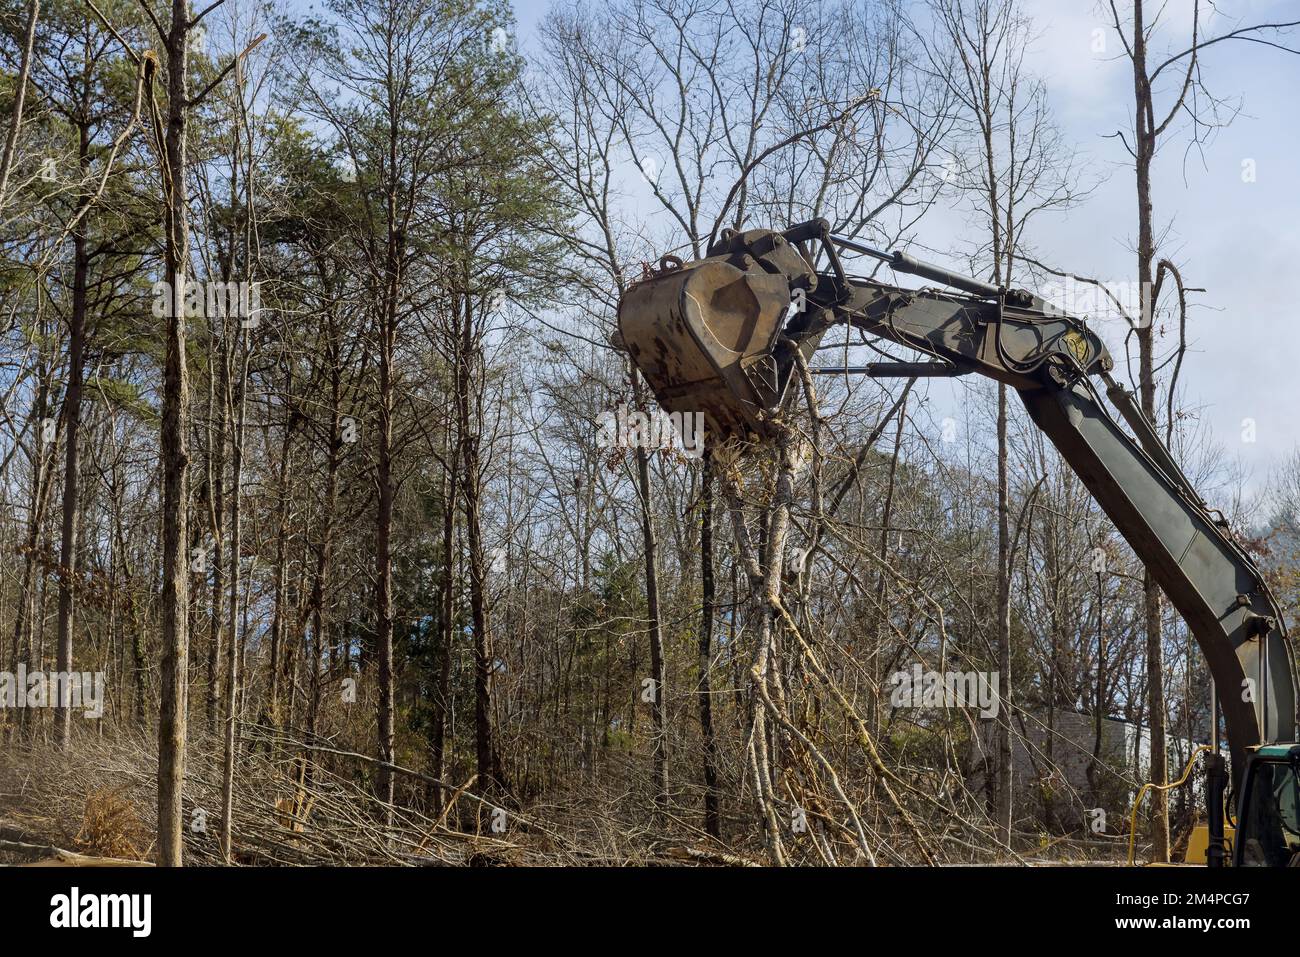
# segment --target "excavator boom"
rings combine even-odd
[[[1296,663],[1279,609],[1254,562],[1233,537],[1224,519],[1200,499],[1128,392],[1110,379],[1113,362],[1100,339],[1078,319],[1063,314],[1028,291],[1002,289],[896,253],[885,253],[832,236],[824,219],[783,230],[726,231],[704,259],[689,263],[663,261],[661,271],[630,288],[619,307],[622,340],[662,406],[670,411],[703,413],[713,442],[740,442],[764,437],[782,404],[800,354],[808,362],[827,329],[846,324],[924,354],[925,363],[877,363],[863,370],[877,374],[984,374],[1015,388],[1033,420],[1079,476],[1183,617],[1204,654],[1221,702],[1235,779],[1239,779],[1252,748],[1296,739]],[[896,268],[961,290],[907,289],[846,275],[836,246],[875,256]],[[1093,380],[1103,381],[1109,398],[1137,437],[1131,437],[1106,410]]]

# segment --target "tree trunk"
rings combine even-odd
[[[220,843],[223,858],[227,864],[231,863],[234,764],[239,713],[239,688],[241,677],[243,637],[244,631],[241,627],[241,554],[242,548],[241,499],[248,364],[247,332],[242,332],[241,366],[234,399],[235,403],[234,416],[235,430],[232,443],[232,491],[230,529],[230,593],[227,641],[227,659]],[[226,334],[230,336],[232,321],[227,319]]]
[[[157,863],[161,866],[183,865],[183,790],[187,720],[189,638],[188,631],[189,584],[184,544],[188,541],[188,407],[189,400],[185,317],[176,304],[183,302],[187,260],[186,148],[189,11],[187,0],[173,0],[167,45],[167,112],[165,136],[164,181],[166,185],[164,265],[174,297],[166,319],[166,333],[161,446],[163,473],[163,540],[161,618],[162,651],[159,732]],[[152,80],[153,66],[146,67]]]
[[[436,684],[433,700],[433,723],[431,749],[432,777],[442,780],[445,769],[447,717],[449,704],[451,667],[454,644],[453,639],[455,588],[455,519],[459,494],[458,475],[458,455],[453,453],[444,481],[442,542],[443,546],[443,570],[439,599],[439,641]],[[441,812],[446,795],[440,786],[435,786],[435,807]],[[455,444],[454,438],[448,444]]]
[[[713,535],[713,473],[711,456],[706,450],[702,472],[701,506],[702,516],[700,548],[701,558],[702,601],[699,641],[699,715],[703,748],[704,826],[706,833],[716,839],[721,839],[716,766],[716,744],[713,731],[710,670],[712,657],[711,640],[715,617],[715,597]]]
[[[27,531],[23,546],[24,562],[22,582],[12,636],[11,669],[16,671],[19,662],[30,662],[32,649],[31,630],[35,614],[35,569],[40,534],[52,484],[50,478],[52,454],[46,455],[43,424],[49,403],[51,369],[43,365],[40,372],[30,425],[32,429],[34,454],[31,465],[34,476],[28,506]],[[20,714],[19,723],[26,724],[27,712],[25,708]]]
[[[288,586],[288,566],[287,541],[289,536],[288,519],[290,496],[289,488],[291,443],[293,427],[292,414],[286,423],[281,448],[281,456],[278,482],[277,525],[275,571],[275,590],[268,671],[267,713],[271,724],[277,727],[281,725],[280,703],[280,662],[283,655],[284,636],[286,631],[286,593]],[[286,394],[291,393],[292,385],[291,380],[286,386]]]
[[[210,629],[206,667],[206,716],[208,733],[216,736],[219,712],[219,677],[221,652],[225,625],[224,600],[225,466],[226,439],[230,412],[230,356],[225,343],[216,343],[214,330],[213,346],[221,349],[220,399],[217,425],[210,441],[209,458],[209,483],[211,532],[213,537]],[[209,401],[209,418],[211,422],[214,402]],[[209,389],[210,400],[215,386]]]
[[[72,304],[69,322],[68,379],[64,402],[65,430],[65,461],[62,503],[56,670],[66,677],[72,671],[72,641],[74,593],[77,562],[77,522],[81,412],[84,378],[84,355],[88,306],[89,258],[86,230],[86,210],[91,198],[83,189],[76,208],[76,224],[72,232],[74,258]],[[60,683],[61,695],[55,710],[56,735],[58,746],[65,749],[71,744],[71,714],[68,697],[70,690],[69,681]],[[90,130],[84,124],[79,131],[79,167],[84,181],[90,171]]]
[[[997,642],[999,681],[997,691],[999,698],[997,741],[998,756],[996,814],[999,839],[1010,847],[1013,812],[1013,782],[1010,697],[1011,679],[1010,560],[1009,499],[1006,385],[998,384],[997,440],[998,521]]]
[[[460,345],[456,366],[459,439],[463,464],[462,496],[470,576],[470,607],[474,640],[475,672],[475,720],[478,790],[483,794],[503,785],[491,724],[491,674],[494,665],[489,620],[486,558],[482,534],[479,433],[472,427],[472,409],[476,388],[472,371],[477,358],[472,309],[467,297],[461,297]]]
[[[377,463],[378,505],[376,540],[376,618],[379,696],[378,705],[378,755],[381,763],[378,774],[379,797],[385,804],[385,822],[391,822],[394,796],[394,778],[388,766],[394,763],[394,708],[392,554],[391,542],[395,488],[392,473],[392,452],[394,397],[393,368],[398,306],[397,299],[399,287],[398,258],[404,245],[392,225],[395,212],[390,194],[386,268],[386,286],[381,325],[379,368],[379,426]],[[313,666],[320,668],[318,659]]]
[[[1142,0],[1135,0],[1133,18],[1134,29],[1132,51],[1135,91],[1135,163],[1138,217],[1137,261],[1141,309],[1137,336],[1139,349],[1139,389],[1142,411],[1154,427],[1156,423],[1153,326],[1155,305],[1151,300],[1155,248],[1150,175],[1156,147],[1152,107],[1152,92],[1147,74]],[[1161,620],[1161,595],[1159,587],[1150,572],[1144,572],[1143,616],[1146,636],[1146,655],[1150,736],[1150,779],[1157,784],[1167,783],[1166,728]],[[1167,861],[1169,853],[1168,797],[1166,791],[1154,791],[1152,795],[1152,842],[1155,861]]]
[[[650,651],[651,677],[653,684],[652,719],[653,790],[657,807],[662,809],[667,807],[667,773],[665,705],[666,691],[660,615],[656,536],[654,527],[647,450],[639,444],[635,451],[642,532],[645,557],[645,572]],[[639,374],[633,369],[632,376],[634,402],[637,408],[642,408],[644,393]]]

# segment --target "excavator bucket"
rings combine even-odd
[[[787,277],[759,270],[741,270],[721,256],[683,264],[666,262],[660,272],[628,288],[620,304],[617,317],[623,342],[653,391],[660,405],[669,412],[704,413],[706,428],[716,440],[765,434],[765,414],[779,405],[789,374],[788,364],[783,371],[774,354],[792,298]]]

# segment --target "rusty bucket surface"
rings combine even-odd
[[[708,431],[720,441],[731,437],[764,434],[764,413],[779,404],[781,387],[773,353],[791,297],[786,277],[757,270],[743,271],[721,257],[707,259],[661,273],[628,288],[618,308],[619,329],[626,347],[649,384],[661,406],[669,412],[703,412]]]

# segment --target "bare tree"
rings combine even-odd
[[[1212,5],[1193,0],[1189,43],[1174,46],[1167,54],[1153,54],[1151,46],[1160,27],[1163,5],[1150,18],[1144,0],[1133,0],[1131,9],[1122,14],[1114,0],[1107,0],[1110,23],[1132,68],[1134,97],[1132,144],[1122,131],[1116,133],[1134,163],[1137,209],[1137,276],[1140,294],[1140,315],[1135,333],[1138,344],[1137,388],[1142,411],[1154,426],[1158,423],[1157,373],[1168,361],[1156,357],[1155,319],[1164,267],[1157,271],[1158,248],[1152,194],[1152,172],[1160,146],[1170,136],[1186,128],[1194,146],[1231,120],[1232,110],[1210,92],[1203,75],[1203,53],[1221,43],[1237,40],[1286,49],[1273,40],[1300,24],[1300,20],[1242,26],[1209,37],[1203,33],[1202,11]],[[1145,574],[1144,602],[1147,642],[1148,713],[1151,732],[1151,777],[1154,782],[1168,782],[1164,655],[1160,588],[1149,572]],[[1159,861],[1169,860],[1169,820],[1167,791],[1155,791],[1153,798],[1153,852]],[[1170,94],[1162,93],[1161,82],[1164,76],[1171,78]],[[1179,295],[1182,300],[1182,278],[1174,269]],[[1174,357],[1180,362],[1181,350]]]
[[[539,101],[578,119],[555,146],[565,166],[561,171],[593,231],[566,239],[577,261],[610,281],[592,292],[605,303],[604,322],[631,279],[623,264],[666,248],[699,257],[723,229],[830,214],[842,231],[855,236],[867,228],[891,235],[885,214],[913,205],[904,224],[935,196],[922,174],[949,114],[909,68],[901,47],[902,21],[834,4],[813,8],[777,0],[731,6],[637,0],[611,8],[603,18],[594,18],[580,5],[556,10],[543,28],[552,87]],[[664,668],[661,563],[649,459],[643,447],[630,452],[639,505],[652,685],[652,779],[657,796],[665,793],[668,708],[672,695]],[[774,859],[784,859],[769,794],[764,705],[755,698],[752,704],[751,755],[759,781],[760,818]],[[624,218],[612,194],[625,181],[639,183],[661,214],[654,230]],[[757,622],[772,587],[780,589],[780,561],[760,572],[747,567]],[[768,557],[781,552],[788,523],[780,510],[767,515],[782,536],[764,547]],[[644,407],[643,386],[633,370],[628,381],[633,404]],[[771,631],[759,637],[755,668],[766,662]],[[798,457],[795,443],[787,451],[791,463]]]
[[[158,778],[158,865],[181,866],[183,862],[183,787],[186,757],[189,637],[189,587],[187,562],[189,487],[189,379],[186,354],[185,309],[176,307],[183,299],[188,273],[189,238],[187,133],[189,108],[189,41],[193,25],[187,0],[172,0],[169,25],[165,28],[155,20],[165,56],[167,110],[158,147],[164,202],[164,275],[173,296],[166,319],[161,445],[163,478],[162,633]],[[144,68],[151,83],[158,66],[150,59]]]
[[[1023,56],[1033,39],[1030,23],[1015,0],[934,0],[930,5],[938,41],[927,45],[928,59],[937,77],[945,80],[961,108],[971,148],[965,150],[961,139],[951,140],[948,170],[950,185],[969,197],[987,234],[979,239],[973,260],[986,270],[995,286],[1010,287],[1028,221],[1038,213],[1067,207],[1078,199],[1073,155],[1051,123],[1044,84],[1026,72]],[[997,384],[997,511],[996,642],[1001,706],[998,719],[995,801],[1000,840],[1009,845],[1013,826],[1012,763],[1012,617],[1011,584],[1013,560],[1012,507],[1008,465],[1008,409],[1006,385]]]

